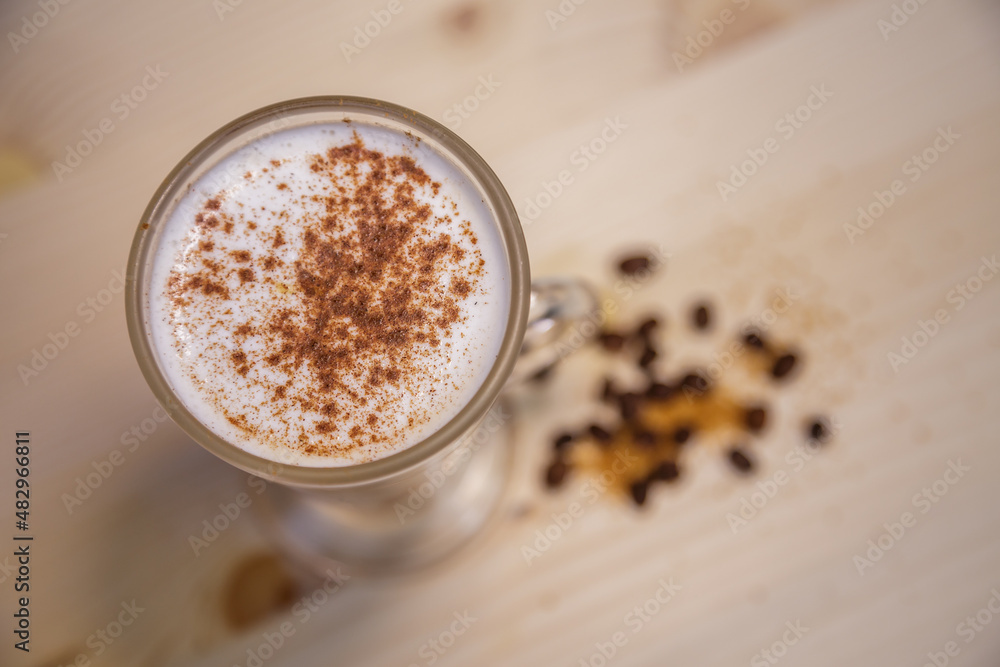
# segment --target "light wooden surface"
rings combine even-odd
[[[628,640],[609,665],[765,664],[759,656],[797,622],[809,630],[780,660],[788,665],[922,665],[953,640],[960,652],[949,664],[992,666],[1000,660],[1000,617],[970,637],[957,626],[986,606],[1000,584],[999,281],[990,281],[959,310],[948,294],[1000,251],[1000,7],[987,0],[927,3],[885,40],[877,22],[890,17],[893,3],[782,3],[753,0],[742,13],[737,3],[587,2],[551,31],[544,13],[559,3],[402,2],[403,11],[349,64],[339,48],[381,3],[244,1],[220,19],[212,3],[107,2],[68,3],[25,45],[2,52],[2,175],[13,184],[0,201],[0,309],[4,313],[0,421],[8,445],[16,428],[32,432],[32,652],[16,652],[7,633],[0,650],[3,665],[61,665],[82,654],[98,665],[246,665],[248,651],[287,621],[296,631],[265,665],[429,665],[421,646],[466,610],[477,619],[435,665],[578,665],[621,630]],[[782,287],[800,295],[773,333],[802,344],[806,369],[792,388],[767,393],[777,422],[761,446],[758,477],[736,480],[713,449],[697,450],[682,485],[656,493],[643,513],[606,496],[593,505],[539,558],[527,565],[520,550],[582,494],[578,483],[555,495],[541,492],[538,477],[551,433],[584,418],[597,357],[589,351],[568,362],[549,386],[515,395],[516,472],[496,527],[443,568],[399,581],[350,581],[308,620],[279,612],[240,634],[227,631],[219,611],[220,582],[242,558],[268,548],[245,515],[197,558],[187,538],[247,486],[246,478],[194,445],[167,422],[131,453],[121,435],[153,415],[155,404],[131,356],[120,293],[92,317],[78,305],[98,296],[123,267],[137,218],[159,181],[188,149],[219,125],[258,105],[306,94],[351,93],[391,99],[437,117],[475,91],[480,75],[501,84],[457,129],[498,171],[520,211],[566,168],[574,182],[526,228],[535,274],[576,274],[609,286],[609,259],[617,248],[653,244],[672,254],[667,270],[621,304],[626,320],[656,306],[679,320],[694,297],[709,295],[724,318],[717,337],[699,342],[675,324],[668,332],[668,371],[707,360],[739,323],[762,312]],[[796,472],[784,458],[801,439],[799,418],[814,412],[828,412],[840,426],[835,443]],[[728,6],[736,18],[691,66],[679,73],[671,55]],[[778,470],[791,479],[735,536],[725,517]],[[773,135],[780,149],[724,203],[716,183]],[[70,515],[61,497],[116,448],[125,461]],[[50,165],[108,116],[115,129],[60,183]],[[852,244],[843,226],[898,178],[906,192]],[[26,386],[16,370],[71,321],[81,332]],[[861,576],[853,560],[908,510],[917,522]],[[894,372],[887,357],[942,308],[949,318],[914,358]],[[145,610],[101,656],[86,640],[133,600]],[[915,183],[903,169],[948,127],[960,136]],[[615,118],[627,127],[583,172],[571,156]],[[637,633],[625,616],[656,593],[662,578],[682,587]],[[958,461],[970,468],[925,515],[912,500]],[[833,93],[790,138],[774,125],[806,101],[814,85]],[[168,74],[124,119],[113,102],[142,81],[147,65]],[[25,1],[0,9],[5,34],[39,9]],[[4,615],[13,611],[12,580],[0,571]],[[0,505],[13,502],[8,459]]]

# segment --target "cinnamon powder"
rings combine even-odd
[[[234,401],[225,401],[224,418],[250,437],[316,456],[359,451],[375,459],[381,446],[400,441],[406,430],[431,418],[416,411],[400,422],[384,418],[396,410],[393,397],[415,393],[441,370],[427,367],[427,350],[439,348],[464,317],[465,302],[478,293],[485,268],[470,223],[459,220],[454,204],[444,216],[424,202],[439,194],[440,187],[411,157],[370,150],[355,132],[353,141],[307,157],[305,164],[323,187],[298,187],[287,175],[245,173],[245,180],[262,179],[287,201],[291,190],[301,206],[275,211],[251,210],[221,192],[208,199],[194,220],[200,241],[185,250],[187,273],[173,272],[167,290],[175,312],[214,332],[232,350],[225,361],[230,367],[211,370],[241,376],[264,402],[233,409]],[[233,303],[243,292],[266,287],[270,295],[264,308],[248,320],[236,321]],[[267,415],[280,414],[294,405],[305,415],[300,423],[269,424]],[[249,247],[267,248],[267,254],[240,248],[243,238],[256,240]],[[275,223],[263,225],[267,212]]]

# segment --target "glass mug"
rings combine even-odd
[[[206,449],[239,469],[273,482],[253,506],[282,549],[320,572],[335,564],[363,573],[407,570],[436,561],[468,541],[484,525],[501,499],[511,460],[510,448],[500,435],[507,415],[493,407],[506,387],[557,361],[563,350],[579,346],[594,326],[578,326],[592,315],[596,302],[588,288],[574,280],[550,279],[531,283],[525,241],[513,204],[494,172],[470,146],[436,121],[408,109],[378,100],[341,96],[320,96],[280,102],[247,114],[214,132],[180,161],[157,190],[143,214],[131,247],[126,276],[126,316],[132,346],[141,370],[160,405],[185,432]],[[174,391],[160,367],[151,339],[149,305],[150,275],[162,228],[193,184],[232,153],[267,135],[294,128],[351,118],[416,136],[453,164],[479,190],[499,233],[509,270],[510,303],[498,356],[478,391],[454,417],[432,435],[406,449],[374,461],[338,467],[309,467],[258,457],[221,438],[194,417]],[[217,190],[235,183],[239,174],[220,174],[210,184]]]

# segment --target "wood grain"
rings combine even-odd
[[[68,3],[18,51],[2,55],[4,163],[22,184],[0,199],[3,435],[32,430],[34,535],[31,655],[0,647],[2,664],[63,665],[82,653],[98,665],[237,665],[284,621],[296,631],[265,665],[429,665],[421,646],[465,610],[478,619],[435,664],[578,665],[620,630],[628,640],[609,664],[747,664],[797,621],[809,629],[782,660],[790,665],[922,664],[953,640],[961,651],[953,664],[994,666],[1000,654],[999,619],[966,642],[956,627],[987,604],[1000,582],[1000,517],[997,513],[1000,285],[990,280],[960,308],[948,296],[1000,250],[998,10],[986,0],[927,3],[885,40],[878,29],[893,3],[822,3],[806,14],[791,3],[753,3],[689,69],[679,73],[671,55],[728,3],[586,2],[552,31],[544,14],[559,3],[411,3],[349,64],[339,47],[380,3],[244,2],[220,18],[211,2]],[[587,418],[600,355],[587,350],[566,362],[547,387],[521,390],[511,436],[517,468],[497,524],[459,557],[421,576],[383,581],[350,581],[306,621],[282,610],[240,632],[229,629],[221,612],[226,578],[243,558],[271,549],[247,514],[196,558],[187,538],[246,486],[246,477],[200,449],[164,422],[71,514],[63,497],[154,413],[155,404],[131,356],[120,293],[92,317],[85,302],[116,283],[140,212],[160,180],[190,147],[221,124],[258,105],[310,93],[352,93],[391,99],[439,118],[474,91],[480,75],[502,83],[457,129],[496,169],[521,212],[536,274],[583,275],[620,301],[623,322],[656,308],[670,314],[665,371],[708,362],[738,324],[765,311],[780,288],[798,295],[772,332],[804,348],[804,372],[788,390],[740,383],[747,395],[767,395],[775,422],[758,449],[760,474],[743,481],[732,476],[716,447],[695,450],[681,485],[656,492],[644,512],[608,496],[593,505],[538,559],[527,565],[520,550],[582,494],[580,480],[555,495],[542,492],[539,477],[551,434]],[[653,244],[671,254],[667,269],[627,299],[614,292],[610,260],[618,249]],[[817,412],[830,414],[840,427],[834,443],[796,472],[785,458],[801,439],[801,418]],[[734,536],[726,518],[766,480],[783,469],[789,482]],[[115,129],[60,183],[50,165],[108,116]],[[780,148],[725,202],[717,183],[771,136]],[[861,576],[853,560],[908,510],[917,524]],[[22,382],[17,369],[71,321],[81,331],[38,376]],[[134,599],[145,611],[100,657],[86,639]],[[680,324],[690,302],[711,297],[721,319],[715,338],[696,339]],[[887,357],[941,308],[949,318],[913,359],[893,370]],[[853,244],[845,227],[898,178],[906,190]],[[656,593],[662,578],[682,588],[635,633],[625,616]],[[949,126],[960,137],[915,181],[903,170]],[[959,461],[971,469],[923,514],[913,499]],[[169,73],[124,119],[111,105],[141,83],[147,65]],[[787,139],[775,126],[823,86],[833,94]],[[582,172],[573,153],[599,135],[610,118],[627,126]],[[536,217],[527,206],[564,169],[574,181]],[[34,3],[11,3],[0,10],[0,24],[16,31]],[[5,610],[13,605],[10,577],[2,574]]]

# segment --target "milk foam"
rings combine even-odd
[[[353,121],[307,126],[271,134],[230,155],[201,177],[177,203],[163,224],[152,268],[148,307],[153,345],[161,368],[173,390],[191,414],[221,438],[253,454],[286,464],[318,467],[350,465],[382,458],[418,443],[442,427],[472,398],[495,362],[505,328],[510,300],[510,280],[501,236],[480,192],[450,161],[423,142],[388,128]],[[362,412],[334,407],[336,417],[325,418],[317,405],[275,398],[276,387],[285,386],[296,397],[317,382],[307,362],[290,374],[261,361],[271,352],[265,337],[236,333],[240,327],[264,333],[282,311],[293,320],[301,316],[302,298],[295,286],[295,267],[303,252],[303,238],[294,232],[297,217],[321,214],[320,203],[303,201],[308,194],[329,194],[331,182],[309,168],[308,159],[333,147],[349,145],[359,137],[365,148],[392,156],[408,155],[441,188],[435,194],[427,188],[417,190],[417,202],[430,206],[441,231],[462,244],[466,259],[481,258],[481,270],[470,294],[460,301],[457,321],[438,342],[419,346],[420,365],[397,385],[373,386],[354,380],[344,390],[365,396],[378,411],[374,419]],[[210,316],[209,299],[194,291],[179,299],[175,287],[199,272],[214,257],[223,261],[246,250],[254,259],[249,265],[256,281],[242,283],[235,270],[225,275],[223,287],[228,293],[221,316],[218,297]],[[196,224],[196,215],[215,205],[220,218],[237,220],[230,234]],[[443,263],[434,290],[463,277],[464,267]],[[260,260],[272,256],[280,266],[274,279],[261,280]],[[232,361],[242,351],[249,359],[244,367]],[[280,247],[275,242],[275,229],[285,229]],[[383,434],[373,439],[357,436],[374,432]]]

